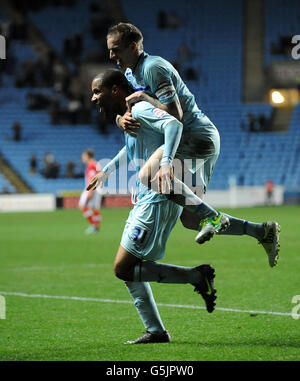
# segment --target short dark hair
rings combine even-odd
[[[86,149],[88,150],[83,151],[83,153],[88,154],[86,155],[90,158],[94,158],[94,150],[91,148]]]
[[[143,50],[143,36],[140,30],[135,26],[133,24],[121,22],[109,28],[107,35],[108,36],[112,34],[119,33],[121,36],[121,41],[122,45],[129,45],[133,42],[137,43],[139,49]]]
[[[107,88],[110,89],[115,85],[116,85],[122,89],[127,93],[130,94],[134,92],[134,88],[132,86],[127,80],[125,76],[120,70],[114,69],[108,69],[103,72],[99,74],[95,77],[95,81],[96,80],[98,79],[102,81],[102,85]]]

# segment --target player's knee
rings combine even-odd
[[[188,229],[194,230],[198,230],[200,222],[200,218],[199,217],[192,214],[183,212],[180,217],[181,222],[184,227]]]
[[[116,262],[114,264],[114,273],[116,277],[120,279],[125,281],[129,281],[131,279],[128,279],[128,272],[126,270],[120,263]]]

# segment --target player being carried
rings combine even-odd
[[[148,188],[137,180],[137,200],[127,219],[118,251],[114,263],[114,271],[116,276],[124,281],[132,298],[146,329],[146,333],[137,339],[125,343],[130,344],[169,342],[170,337],[162,322],[148,282],[172,283],[177,284],[192,284],[195,291],[201,294],[206,304],[207,311],[212,312],[215,306],[216,292],[214,288],[214,269],[209,265],[202,265],[195,267],[185,267],[155,262],[164,257],[165,245],[171,231],[182,212],[182,207],[168,200],[166,196]],[[147,161],[152,153],[168,139],[171,143],[164,147],[163,157],[167,157],[171,164],[180,141],[182,130],[182,124],[177,119],[165,112],[160,115],[153,113],[153,106],[146,102],[137,102],[132,109],[133,116],[140,122],[141,126],[135,137],[125,134],[125,145],[118,155],[90,180],[87,190],[93,190],[98,186],[102,187],[111,172],[126,162],[127,157],[132,161],[136,168],[136,174],[140,170],[139,163]],[[106,115],[115,115],[126,112],[126,103],[125,98],[134,91],[122,73],[118,70],[107,70],[92,81],[93,100]]]
[[[101,221],[101,214],[100,210],[102,197],[100,193],[96,192],[88,191],[85,189],[82,193],[79,202],[79,206],[82,212],[84,217],[89,221],[89,227],[85,230],[86,234],[91,234],[99,232]],[[82,163],[86,164],[85,173],[85,187],[89,184],[90,180],[95,176],[95,174],[101,170],[100,166],[94,158],[94,150],[90,148],[82,152],[81,157]]]
[[[184,226],[198,231],[196,242],[202,243],[209,239],[216,233],[232,235],[241,235],[245,234],[256,238],[263,246],[268,256],[269,264],[272,268],[277,264],[279,249],[279,236],[280,228],[277,222],[256,223],[231,216],[224,213],[218,213],[214,208],[203,202],[202,198],[207,188],[220,151],[220,137],[217,129],[207,116],[199,109],[192,94],[182,80],[179,74],[169,62],[160,57],[147,54],[143,49],[143,36],[140,30],[132,24],[120,23],[109,29],[107,36],[107,45],[111,59],[115,60],[137,92],[127,97],[127,104],[129,108],[136,102],[143,100],[149,102],[154,106],[169,113],[183,123],[182,140],[175,155],[183,161],[187,159],[196,159],[196,164],[188,169],[197,176],[197,186],[196,194],[183,187],[182,196],[170,194],[168,198],[184,207],[181,219]],[[170,180],[172,176],[172,168],[167,158],[163,158],[164,147],[160,147],[152,156],[140,174],[140,180],[149,185],[152,163],[162,162],[157,179],[163,193],[170,188]],[[117,125],[134,137],[140,124],[129,111],[122,116],[118,115],[116,119]],[[187,205],[187,198],[192,205]]]

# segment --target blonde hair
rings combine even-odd
[[[121,37],[121,44],[127,46],[134,42],[137,44],[139,50],[142,51],[143,49],[143,36],[141,32],[137,27],[132,24],[128,23],[123,23],[121,22],[109,28],[107,35],[107,37],[110,35],[114,34],[119,33]]]

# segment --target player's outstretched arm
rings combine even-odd
[[[109,174],[107,174],[103,171],[102,170],[99,172],[92,178],[87,186],[86,190],[90,191],[95,190],[98,186],[101,188],[103,187],[105,182],[109,176]]]
[[[127,163],[127,155],[126,146],[124,146],[120,152],[99,172],[91,179],[86,189],[87,190],[95,190],[98,186],[103,187],[105,182],[108,178],[112,172],[113,172],[121,166]]]

